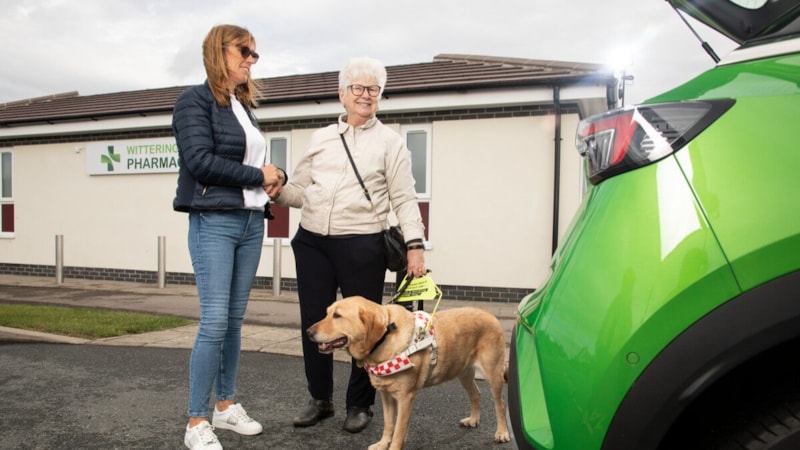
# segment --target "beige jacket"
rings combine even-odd
[[[354,128],[347,124],[343,113],[337,123],[315,131],[307,149],[275,202],[280,205],[302,208],[300,225],[308,231],[325,236],[379,233],[383,228],[390,209],[394,211],[407,241],[424,238],[424,228],[418,206],[411,166],[411,155],[400,135],[374,117],[362,126]],[[355,175],[340,137],[340,132],[344,134],[355,163],[375,206],[375,212],[366,197]]]

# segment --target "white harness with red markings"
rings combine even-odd
[[[364,366],[367,371],[372,374],[379,377],[391,375],[408,369],[414,366],[408,357],[418,351],[432,346],[431,361],[431,366],[435,365],[437,360],[437,347],[431,315],[423,311],[413,311],[415,318],[415,326],[410,345],[406,350],[391,359],[376,365],[371,365],[367,364]]]

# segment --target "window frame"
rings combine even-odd
[[[5,205],[11,205],[13,209],[15,204],[14,199],[14,177],[15,166],[13,162],[14,158],[14,151],[10,148],[0,148],[0,223],[2,223],[2,207]],[[2,155],[6,154],[6,153],[10,155],[11,163],[10,174],[11,196],[5,198],[2,191],[3,177],[4,170],[3,167],[3,159]],[[13,223],[14,231],[8,232],[4,232],[0,226],[0,238],[12,238],[15,236],[16,224]]]
[[[423,221],[425,228],[425,236],[423,244],[426,249],[431,249],[432,245],[430,238],[430,211],[432,195],[432,127],[430,123],[424,124],[415,124],[401,125],[400,130],[401,134],[408,148],[409,134],[419,132],[425,133],[425,153],[424,157],[425,171],[424,189],[421,192],[417,192],[418,203],[426,205],[421,208],[420,212],[423,216]],[[413,150],[412,152],[412,172],[413,170]],[[419,182],[415,176],[415,182]]]
[[[417,192],[417,196],[419,200],[430,201],[431,197],[432,167],[432,128],[430,124],[410,124],[408,125],[402,125],[400,128],[401,135],[408,146],[408,137],[410,133],[421,132],[425,132],[425,178],[424,182],[425,184],[423,192]],[[413,166],[413,159],[412,161],[412,168]]]
[[[286,141],[286,156],[285,154],[286,167],[280,167],[285,170],[288,176],[291,172],[292,156],[291,132],[287,131],[282,132],[269,132],[263,133],[266,141],[267,151],[270,157],[270,161],[267,162],[272,164],[272,141],[275,139],[282,139]],[[268,237],[270,221],[265,221],[265,231],[263,241],[263,245],[275,245],[275,241],[280,238],[281,246],[290,246],[291,229],[289,233],[290,236],[278,238]]]

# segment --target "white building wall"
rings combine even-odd
[[[551,256],[551,246],[553,205],[555,120],[553,116],[434,122],[432,126],[432,181],[430,205],[429,241],[431,248],[426,254],[426,263],[439,284],[524,288],[535,288],[546,277]],[[565,231],[580,202],[580,158],[574,146],[574,131],[578,121],[577,115],[562,116],[560,236]],[[302,155],[314,130],[294,130],[291,134],[293,167]],[[282,252],[282,277],[295,278],[294,261],[289,245],[285,240]],[[267,247],[258,274],[272,276],[272,251]],[[290,232],[292,236],[299,225],[300,212],[293,209],[290,214]],[[387,281],[394,281],[394,274],[387,274]]]
[[[562,115],[561,132],[562,141],[561,146],[561,164],[560,195],[559,230],[558,235],[559,243],[563,239],[574,216],[582,202],[584,192],[586,187],[586,183],[583,173],[583,159],[577,151],[575,144],[575,134],[580,118],[576,115]]]
[[[425,256],[438,284],[522,288],[536,288],[546,276],[551,254],[555,119],[549,116],[433,122],[432,127],[432,180],[430,206],[430,250]],[[55,264],[55,235],[64,235],[64,266],[157,271],[159,236],[166,236],[166,268],[168,272],[193,273],[186,243],[187,215],[171,210],[177,174],[88,175],[86,168],[86,142],[13,147],[15,236],[0,239],[0,262],[18,264],[51,265]],[[574,132],[578,117],[573,115],[562,118],[562,161],[560,231],[562,236],[578,205],[580,196],[580,160],[574,146]],[[298,163],[314,129],[299,129],[291,132],[292,166]],[[267,239],[257,276],[273,277],[273,241]],[[295,278],[294,260],[288,240],[283,240],[281,277]],[[299,225],[300,212],[292,209],[289,230],[292,236]],[[387,274],[387,281],[394,281],[393,274]]]
[[[535,287],[544,276],[550,256],[549,249],[552,211],[553,117],[544,116],[512,119],[496,119],[440,122],[433,126],[433,159],[434,173],[431,210],[431,239],[434,246],[427,259],[438,283],[449,284],[526,288]]]
[[[154,174],[89,176],[86,171],[85,144],[68,143],[15,147],[13,153],[15,216],[15,231],[13,239],[1,239],[3,262],[51,265],[55,264],[55,235],[64,235],[64,262],[66,266],[117,268],[153,271],[157,269],[158,235],[168,236],[167,243],[173,249],[176,245],[176,231],[186,227],[180,217],[172,212],[171,204],[175,189],[175,174]],[[174,258],[169,267],[191,270],[175,250],[168,252]],[[181,245],[185,247],[185,233],[181,238]]]

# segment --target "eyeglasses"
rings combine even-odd
[[[375,97],[379,95],[381,90],[380,86],[375,85],[371,86],[365,86],[357,84],[347,86],[350,90],[355,96],[361,96],[366,89],[370,96]]]
[[[239,49],[241,56],[245,59],[246,59],[251,56],[253,57],[254,61],[258,61],[260,55],[256,52],[252,50],[247,46],[235,46]]]

